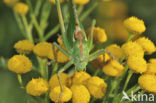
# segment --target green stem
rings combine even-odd
[[[58,68],[58,63],[55,63],[52,69],[52,75],[53,75],[57,72]]]
[[[26,32],[22,23],[20,16],[16,13],[14,11],[14,14],[15,18],[20,30],[21,31],[23,36],[24,36],[24,38],[28,39],[27,34],[26,36]]]
[[[125,89],[126,89],[131,77],[132,77],[133,73],[131,70],[129,70],[127,78],[125,84],[123,88],[123,91],[125,91]]]
[[[38,57],[37,58],[39,65],[40,73],[42,77],[46,80],[48,80],[48,70],[47,63],[47,59]]]
[[[39,35],[40,40],[44,39],[43,38],[43,32],[39,24],[38,23],[38,22],[34,14],[32,12],[31,17],[32,21]]]
[[[45,35],[43,41],[46,41],[47,40],[56,33],[57,33],[57,32],[59,29],[59,24],[57,25],[49,32]]]
[[[128,65],[126,63],[124,70],[124,72],[121,77],[119,77],[117,84],[117,86],[115,87],[117,87],[114,92],[114,98],[112,103],[116,103],[116,102],[119,97],[116,95],[118,95],[118,91],[120,86],[120,84],[123,79],[124,78],[125,78],[128,68]]]
[[[79,15],[80,15],[84,8],[84,5],[79,5],[77,12]]]
[[[93,6],[92,4],[89,9],[84,12],[80,18],[81,22],[82,21],[95,9],[98,5],[98,3],[96,1],[94,4],[93,2]]]
[[[33,39],[31,31],[29,27],[28,22],[25,15],[20,16],[22,17],[23,23],[25,27],[26,33],[26,34],[29,40],[33,42]]]
[[[22,89],[23,88],[24,88],[23,82],[22,79],[21,74],[17,74],[17,78]]]
[[[134,34],[129,34],[129,36],[127,40],[127,42],[132,40],[132,39],[134,36]]]

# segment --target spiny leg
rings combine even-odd
[[[92,54],[86,59],[88,59],[88,63],[89,62],[95,59],[101,55],[105,53],[108,53],[113,59],[117,60],[115,56],[114,58],[114,55],[109,51],[105,49],[101,49],[97,51]]]
[[[70,61],[62,68],[58,71],[57,75],[60,87],[61,92],[59,97],[56,101],[56,102],[60,102],[61,99],[63,95],[63,83],[62,85],[60,74],[69,68],[73,63],[72,59],[71,61]]]
[[[71,58],[72,56],[59,45],[55,42],[52,44],[57,47],[60,51],[68,57]]]

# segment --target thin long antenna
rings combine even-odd
[[[78,17],[75,4],[74,1],[75,0],[72,0],[72,4],[74,12],[75,20],[77,26],[80,26],[78,19]]]

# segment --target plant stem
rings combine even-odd
[[[30,29],[25,15],[20,16],[22,17],[23,23],[25,27],[26,33],[27,36],[29,40],[33,42],[33,39],[32,34]]]
[[[17,74],[17,78],[22,89],[23,88],[24,88],[23,82],[22,79],[21,74]]]
[[[129,70],[127,78],[125,84],[123,88],[123,91],[125,91],[125,89],[126,89],[130,79],[132,77],[133,73],[131,70]]]
[[[21,31],[23,36],[24,36],[24,38],[28,39],[27,34],[26,36],[26,32],[22,23],[20,16],[16,13],[14,11],[14,15],[20,30]]]
[[[52,74],[50,75],[53,75],[57,72],[58,68],[58,63],[55,63],[52,69]]]
[[[80,18],[81,22],[82,21],[95,9],[98,5],[98,3],[96,1],[94,4],[93,2],[93,6],[92,4],[89,9],[84,12]]]
[[[47,40],[56,33],[59,29],[59,24],[57,25],[49,32],[45,35],[43,41],[46,41]]]

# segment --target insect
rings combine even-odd
[[[66,49],[67,49],[66,51],[60,47],[57,43],[53,43],[53,45],[57,47],[60,51],[66,55],[67,57],[72,58],[64,67],[59,70],[58,75],[58,79],[60,84],[61,90],[62,91],[60,96],[58,99],[58,100],[62,97],[63,93],[63,87],[61,83],[60,75],[59,74],[63,72],[67,69],[73,64],[74,64],[76,71],[85,70],[88,63],[89,62],[95,59],[106,52],[110,53],[107,50],[103,49],[97,51],[91,54],[90,55],[91,48],[92,50],[93,40],[93,29],[95,25],[95,20],[93,20],[92,24],[92,28],[91,33],[87,39],[87,37],[83,27],[76,12],[76,9],[74,4],[74,0],[69,0],[70,16],[70,20],[68,25],[68,29],[66,31],[64,24],[62,15],[61,11],[60,2],[59,0],[56,0],[56,3],[58,14],[61,30],[63,42]]]

